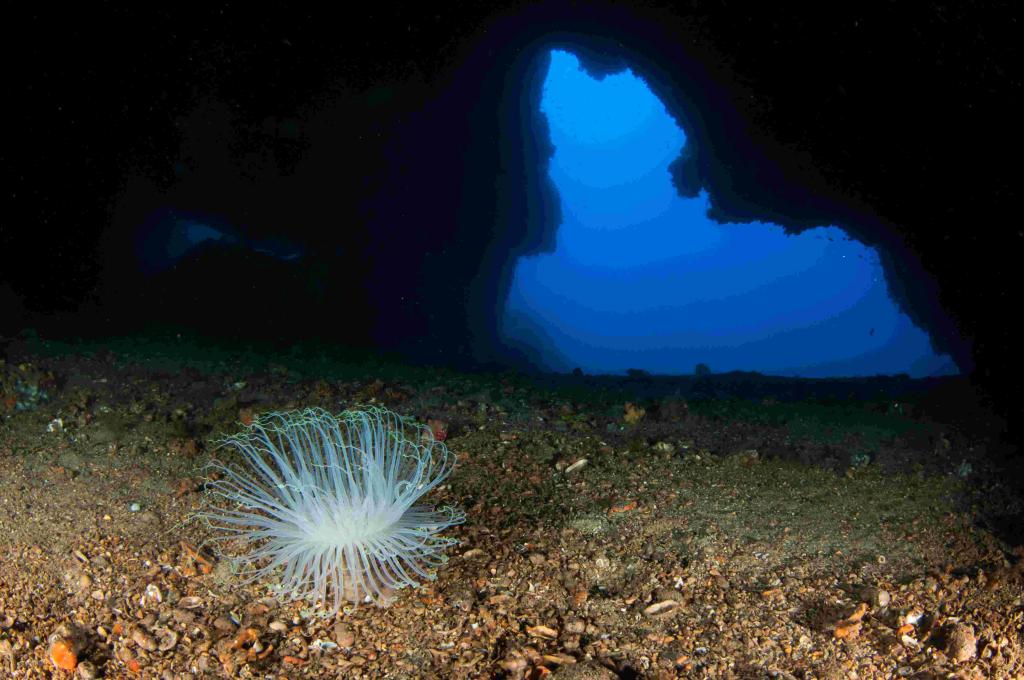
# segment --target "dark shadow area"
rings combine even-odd
[[[3,331],[32,326],[47,334],[90,336],[165,321],[228,336],[252,334],[281,341],[311,335],[349,346],[402,351],[412,361],[468,366],[491,362],[523,364],[497,342],[497,325],[516,258],[549,250],[561,215],[543,167],[553,151],[536,112],[546,49],[570,46],[591,74],[612,74],[627,65],[643,77],[688,135],[689,151],[673,165],[675,185],[683,197],[707,189],[714,218],[736,222],[768,219],[794,232],[834,223],[879,252],[894,301],[987,392],[1002,415],[1013,414],[1022,366],[1011,329],[1000,311],[1018,298],[1013,276],[1021,247],[1020,234],[1008,226],[1017,195],[998,158],[1015,130],[1009,32],[1015,9],[804,8],[592,4],[585,13],[572,3],[463,7],[456,11],[390,6],[342,21],[287,9],[242,15],[138,8],[26,16],[20,38],[27,64],[15,74],[12,91],[19,100],[13,195],[29,221],[4,228],[0,247],[5,309]],[[244,237],[243,244],[198,247],[161,275],[142,275],[133,245],[151,212],[166,208],[216,216]],[[274,238],[298,244],[306,257],[284,262],[250,247]]]

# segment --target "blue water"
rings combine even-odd
[[[672,185],[668,167],[686,145],[685,134],[642,80],[629,70],[597,80],[586,74],[573,54],[553,50],[541,102],[555,150],[548,170],[560,196],[563,215],[554,252],[519,259],[503,319],[503,334],[508,339],[531,345],[548,369],[565,370],[577,367],[592,373],[617,373],[633,367],[656,373],[690,374],[699,361],[715,371],[754,370],[769,374],[820,377],[907,373],[915,377],[958,372],[950,357],[935,355],[927,337],[890,300],[877,253],[829,224],[792,236],[773,223],[719,224],[707,218],[708,197],[680,198]]]

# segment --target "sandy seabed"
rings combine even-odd
[[[171,368],[104,355],[9,355],[0,370],[0,666],[9,678],[236,678],[1017,678],[1024,677],[1024,558],[984,518],[1019,513],[1018,501],[984,453],[993,443],[917,412],[905,429],[890,436],[839,418],[824,430],[810,421],[831,414],[826,405],[785,421],[714,409],[685,398],[637,398],[627,386],[596,401],[502,377],[417,374],[416,379],[308,378],[273,364],[267,370]],[[429,502],[462,506],[468,520],[448,533],[460,541],[432,583],[401,591],[389,607],[353,606],[333,617],[315,605],[275,596],[273,581],[244,585],[231,568],[236,546],[210,543],[211,529],[192,517],[206,502],[204,466],[214,454],[211,439],[266,411],[320,406],[334,412],[372,402],[428,423],[459,459],[456,471]],[[755,407],[776,414],[779,404],[764,398]]]

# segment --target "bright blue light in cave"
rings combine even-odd
[[[672,185],[668,167],[686,143],[685,135],[643,81],[628,71],[597,80],[584,73],[575,55],[554,50],[540,103],[556,150],[548,171],[560,196],[563,217],[554,252],[519,259],[502,321],[505,338],[528,347],[549,368],[565,371],[577,366],[589,373],[620,373],[631,367],[666,374],[691,373],[698,362],[716,371],[749,370],[770,374],[818,377],[907,373],[914,377],[957,372],[951,358],[934,354],[927,338],[890,300],[877,254],[832,225],[790,236],[773,224],[716,224],[707,217],[707,197],[679,198]]]

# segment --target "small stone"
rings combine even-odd
[[[474,606],[476,602],[476,594],[469,586],[465,585],[457,586],[448,596],[448,602],[454,608],[466,612],[470,611]]]
[[[334,629],[334,641],[342,648],[350,648],[354,645],[355,637],[349,625],[340,622],[335,624]]]
[[[316,648],[322,651],[328,652],[332,652],[338,649],[340,647],[335,642],[327,640],[322,640],[316,639],[311,646],[312,648]]]
[[[146,651],[156,651],[158,647],[156,639],[144,631],[137,628],[132,633],[131,638],[137,646]]]
[[[183,609],[196,609],[202,607],[202,602],[200,598],[195,596],[187,596],[181,598],[178,603],[178,606]]]
[[[914,608],[900,617],[900,621],[904,624],[915,626],[923,619],[923,613],[920,609]]]
[[[549,640],[557,639],[558,635],[558,631],[547,626],[541,625],[536,626],[527,626],[526,631],[529,636]]]
[[[667,616],[677,609],[680,605],[679,601],[672,599],[667,599],[652,604],[644,609],[643,613],[647,616],[655,618]]]
[[[946,654],[956,662],[961,663],[973,658],[976,654],[977,641],[973,630],[970,626],[963,624],[956,624],[948,636],[946,647]]]
[[[91,661],[86,660],[79,663],[76,669],[77,677],[81,680],[95,680],[100,676],[97,667]]]
[[[157,643],[158,649],[161,651],[168,651],[172,649],[177,645],[179,637],[177,633],[173,630],[164,628],[157,630],[159,637]]]
[[[288,628],[287,624],[278,620],[276,620],[269,623],[269,627],[272,631],[279,632],[285,632]]]
[[[523,672],[528,668],[529,664],[528,660],[517,650],[510,652],[500,664],[505,669],[517,676],[521,676]]]
[[[861,595],[862,601],[867,602],[873,609],[878,608],[883,608],[888,606],[891,600],[891,596],[888,591],[875,587],[867,587],[862,590]]]
[[[192,612],[182,609],[174,609],[171,614],[173,619],[178,623],[184,625],[190,625],[194,623],[197,617]]]
[[[658,655],[658,665],[666,669],[673,670],[683,668],[690,658],[686,647],[681,643],[677,641],[668,644]],[[785,678],[790,676],[781,676]]]
[[[576,461],[564,469],[564,474],[568,475],[582,469],[584,467],[589,463],[589,459],[583,458]]]
[[[565,626],[565,631],[570,634],[581,634],[585,631],[586,625],[584,621],[579,619],[574,619],[567,622]]]
[[[658,602],[668,600],[674,601],[679,603],[683,603],[684,597],[682,593],[672,588],[663,587],[656,590],[653,599]]]
[[[837,624],[833,632],[835,638],[839,639],[854,638],[858,636],[862,627],[862,621],[855,621],[845,620]]]
[[[594,661],[585,661],[581,663],[561,665],[552,673],[548,676],[549,680],[616,680],[619,676],[603,666]]]
[[[151,583],[146,586],[145,593],[145,597],[155,603],[160,603],[163,601],[163,597],[159,587]]]
[[[221,615],[214,620],[213,625],[216,629],[226,632],[231,632],[235,630],[236,626],[234,622],[226,616]]]

